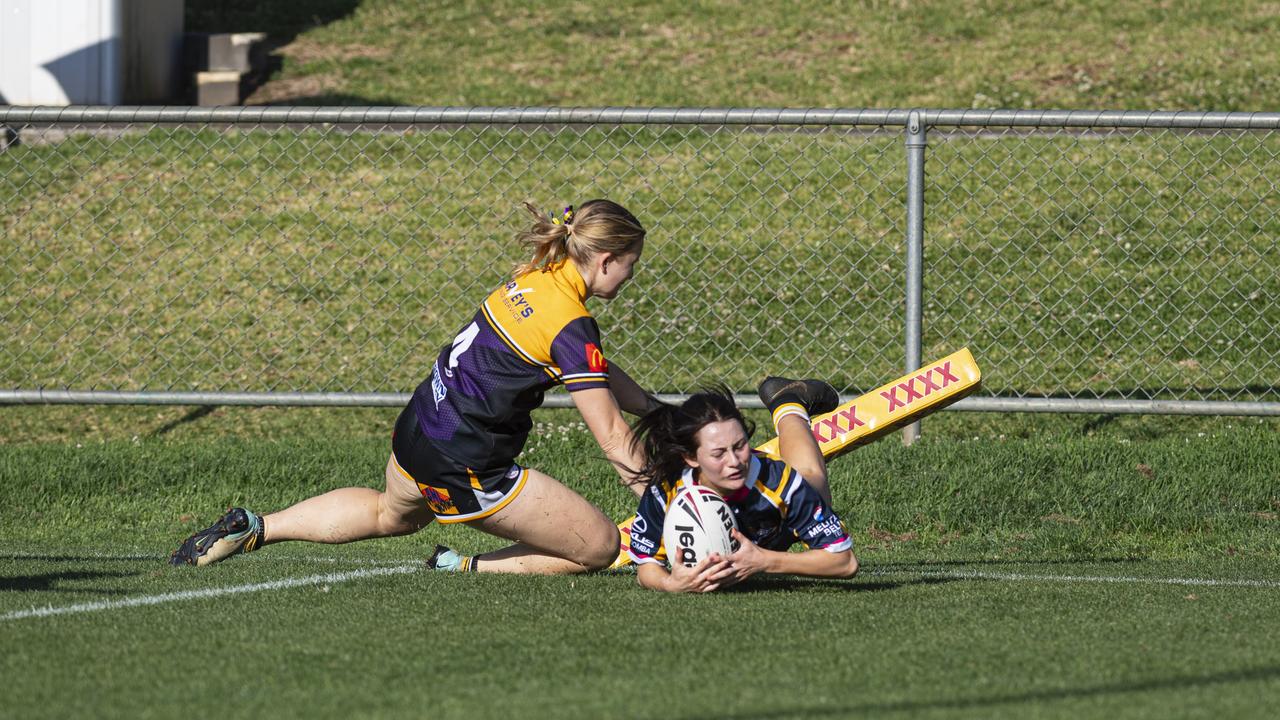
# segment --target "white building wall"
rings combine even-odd
[[[0,102],[18,105],[118,104],[122,98],[121,59],[122,0],[0,0]]]

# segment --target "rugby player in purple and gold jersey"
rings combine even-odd
[[[810,427],[809,415],[830,411],[839,403],[835,390],[825,382],[771,377],[760,384],[760,393],[778,431],[780,461],[753,452],[748,442],[751,429],[726,389],[708,390],[693,395],[681,405],[657,407],[636,424],[636,442],[643,444],[646,459],[641,471],[648,483],[630,530],[630,555],[642,587],[672,592],[706,592],[730,585],[762,572],[833,578],[852,578],[859,568],[848,532],[831,507],[825,462]],[[682,485],[703,485],[720,495],[732,509],[739,529],[732,532],[738,548],[728,557],[712,554],[690,569],[676,562],[667,571],[662,536],[668,504]],[[787,552],[797,541],[808,548],[801,552]]]
[[[172,564],[205,565],[287,539],[333,544],[413,533],[432,522],[463,524],[517,543],[504,549],[470,558],[440,546],[426,564],[433,569],[546,574],[583,572],[608,567],[618,553],[619,533],[615,524],[596,507],[552,477],[516,463],[532,425],[530,412],[542,404],[544,390],[564,384],[588,427],[626,485],[641,493],[641,481],[628,469],[642,467],[641,452],[619,410],[640,415],[660,404],[606,357],[599,330],[585,303],[590,298],[612,299],[632,276],[643,248],[646,231],[629,211],[609,200],[593,200],[560,216],[546,217],[525,203],[537,221],[518,238],[536,247],[532,259],[516,269],[512,280],[494,290],[438,357],[395,424],[383,491],[359,486],[335,490],[265,516],[235,507],[210,527],[191,536],[171,557]]]

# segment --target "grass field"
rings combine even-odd
[[[281,545],[204,570],[167,567],[167,553],[231,504],[268,512],[329,488],[379,483],[395,409],[0,406],[0,718],[235,716],[329,717],[1004,718],[1272,718],[1280,696],[1280,420],[939,413],[911,449],[889,437],[833,464],[834,503],[851,532],[864,570],[848,583],[766,578],[712,596],[676,597],[641,590],[630,573],[564,578],[440,577],[419,565],[437,541],[480,552],[499,542],[466,529],[431,527],[412,537],[339,546]],[[595,194],[623,195],[653,231],[640,274],[616,304],[596,307],[611,358],[651,386],[675,390],[718,379],[745,389],[766,370],[822,375],[846,389],[870,389],[901,372],[904,152],[901,133],[634,128],[436,129],[404,134],[155,128],[22,144],[0,153],[0,383],[6,387],[409,391],[431,357],[521,254],[511,241],[520,199],[552,205]],[[268,30],[282,64],[250,101],[282,104],[988,107],[1263,110],[1280,106],[1279,6],[1273,2],[1136,2],[580,3],[188,0],[188,30]],[[1275,400],[1280,394],[1277,335],[1280,139],[1275,133],[1068,133],[1000,138],[968,129],[934,129],[927,168],[925,356],[972,346],[988,393]],[[522,461],[560,478],[619,519],[633,509],[573,411],[544,410]]]
[[[345,546],[282,545],[205,570],[166,567],[163,557],[182,537],[232,503],[271,509],[321,489],[376,480],[386,450],[384,438],[255,440],[201,437],[0,445],[0,501],[0,668],[8,686],[6,712],[16,717],[114,716],[159,717],[244,707],[272,715],[495,717],[518,711],[534,717],[1268,717],[1280,695],[1280,651],[1269,629],[1280,619],[1277,516],[1280,437],[1273,425],[1255,422],[1223,432],[1133,440],[1122,437],[934,438],[908,449],[887,441],[860,450],[832,465],[836,503],[854,535],[864,572],[850,583],[765,579],[714,597],[680,598],[643,591],[629,574],[557,579],[438,576],[414,569],[436,541],[481,551],[497,541],[463,529],[428,528],[417,536]],[[556,474],[620,518],[630,506],[588,438],[567,411],[546,413],[526,461]]]

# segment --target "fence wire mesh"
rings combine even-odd
[[[944,347],[948,338],[965,337],[984,350],[986,390],[998,395],[1254,401],[1280,399],[1280,338],[1275,325],[1280,294],[1280,208],[1276,184],[1280,165],[1280,135],[1246,131],[1101,130],[1091,131],[948,128],[931,132],[927,181],[926,344]]]
[[[598,195],[620,200],[649,226],[650,238],[639,274],[617,301],[595,305],[610,356],[651,387],[681,393],[713,380],[749,388],[762,371],[819,372],[845,387],[870,386],[899,368],[899,313],[897,134],[824,127],[630,126],[227,127],[77,126],[20,129],[25,142],[0,156],[5,242],[2,321],[11,341],[0,352],[5,384],[12,387],[261,392],[398,392],[413,388],[481,300],[529,252],[512,238],[530,219],[519,204],[528,198],[548,211]]]
[[[865,392],[902,372],[906,172],[901,121],[747,122],[730,118],[644,122],[323,122],[316,115],[283,122],[169,113],[159,122],[94,121],[68,110],[55,121],[7,120],[19,139],[0,154],[0,323],[8,340],[0,349],[0,384],[15,389],[269,393],[404,393],[421,381],[435,355],[526,252],[513,237],[529,221],[519,204],[528,199],[549,211],[593,197],[613,197],[634,211],[651,231],[640,272],[617,301],[595,304],[609,356],[649,388],[679,394],[716,381],[747,392],[764,372],[825,376],[846,393]],[[924,359],[970,345],[984,368],[985,392],[1008,397],[1280,400],[1280,336],[1276,329],[1280,276],[1280,133],[1236,130],[1028,128],[931,126],[925,170]]]

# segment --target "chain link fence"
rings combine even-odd
[[[984,396],[960,404],[971,409],[1280,413],[1280,192],[1280,114],[919,112],[922,174],[908,173],[907,111],[413,108],[0,108],[11,142],[0,155],[0,322],[7,340],[0,350],[0,402],[124,402],[389,405],[401,403],[483,298],[527,253],[513,238],[528,222],[522,200],[552,210],[596,196],[620,200],[648,226],[651,235],[638,274],[616,301],[594,305],[609,356],[649,388],[677,395],[715,381],[749,392],[763,372],[821,376],[853,395],[900,375],[908,366],[968,345],[984,368]],[[919,197],[923,234],[909,226],[910,197]],[[911,248],[923,253],[918,276],[908,276]]]

